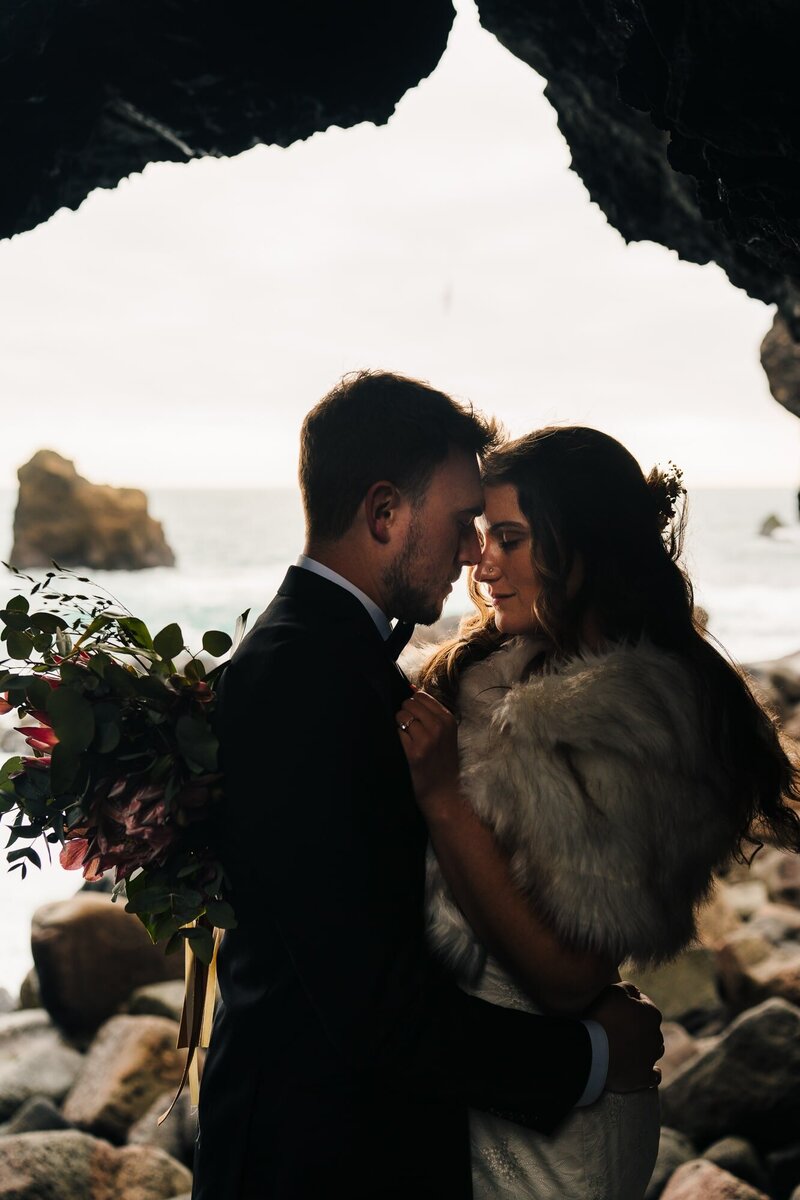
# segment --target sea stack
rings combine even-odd
[[[11,557],[12,564],[24,569],[46,567],[54,560],[63,566],[115,570],[131,570],[160,566],[175,566],[175,557],[165,538],[162,525],[148,514],[146,494],[139,489],[93,484],[78,474],[73,463],[52,450],[43,449],[36,452],[29,462],[18,470],[19,492],[14,521],[14,544]]]

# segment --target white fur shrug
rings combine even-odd
[[[527,664],[542,647],[533,638],[514,638],[485,660],[472,665],[463,673],[459,695],[459,746],[464,794],[511,857],[513,877],[556,932],[571,943],[643,964],[672,957],[694,938],[696,907],[709,893],[712,872],[731,855],[735,830],[722,771],[704,744],[693,683],[688,669],[678,657],[643,641],[573,658],[555,670],[520,681]],[[430,939],[441,956],[466,979],[475,979],[486,956],[452,897],[431,851],[428,864],[428,910]]]

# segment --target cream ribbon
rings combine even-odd
[[[173,1110],[188,1080],[192,1106],[197,1106],[199,1102],[200,1075],[198,1049],[209,1047],[216,1000],[217,956],[224,931],[214,928],[213,933],[214,945],[211,963],[207,965],[201,962],[194,953],[189,939],[185,939],[185,991],[177,1043],[177,1049],[186,1048],[188,1052],[178,1089],[168,1109],[158,1118],[157,1125],[161,1125]],[[198,925],[195,920],[188,928]]]

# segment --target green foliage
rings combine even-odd
[[[125,894],[127,911],[137,914],[153,940],[172,952],[187,940],[203,963],[213,954],[212,927],[234,928],[237,920],[226,895],[229,887],[209,841],[208,815],[219,792],[218,743],[212,727],[216,688],[225,664],[208,669],[192,651],[180,673],[173,663],[186,649],[180,625],[170,622],[153,637],[145,623],[119,606],[112,596],[75,588],[91,582],[55,564],[38,582],[11,566],[18,585],[36,597],[34,611],[27,596],[15,593],[0,610],[0,691],[19,715],[46,727],[32,738],[50,747],[10,759],[0,766],[0,822],[6,819],[8,867],[25,875],[29,866],[41,866],[41,857],[31,844],[41,837],[47,850],[59,846],[68,866],[91,872],[117,871],[113,899]],[[243,637],[248,613],[237,619],[234,639],[220,630],[209,630],[201,639],[204,653],[220,659]]]

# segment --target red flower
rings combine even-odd
[[[51,728],[44,726],[20,726],[14,728],[19,732],[25,735],[25,740],[33,749],[47,751],[57,744],[60,741]]]
[[[0,699],[0,715],[4,715],[11,711],[14,707],[14,705],[10,704],[8,700],[8,693],[5,691]]]

